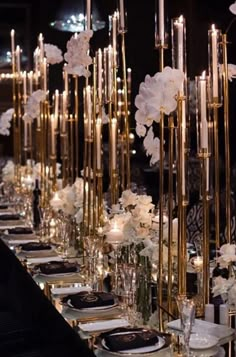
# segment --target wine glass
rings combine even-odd
[[[194,321],[195,313],[195,305],[193,300],[189,299],[188,300],[186,296],[182,296],[178,295],[176,301],[177,299],[177,304],[180,316],[181,326],[181,328],[183,332],[183,339],[184,343],[183,348],[184,346],[183,356],[188,357],[192,356],[191,352],[190,351],[189,343],[191,332],[192,326]]]

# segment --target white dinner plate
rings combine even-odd
[[[211,348],[217,345],[219,341],[217,337],[211,335],[205,334],[200,334],[196,333],[198,334],[192,334],[190,337],[190,343],[189,341],[190,348],[195,349],[200,349],[202,350]]]
[[[158,342],[155,344],[151,346],[141,347],[139,348],[126,350],[118,351],[117,352],[122,355],[123,354],[142,354],[149,353],[157,351],[162,348],[165,344],[165,340],[162,337],[158,336]],[[105,341],[106,340],[102,339],[101,344],[102,346],[105,350],[110,351],[108,347],[106,346]],[[128,330],[127,332],[117,333],[117,335],[123,335],[131,333]],[[115,333],[114,335],[116,335]],[[113,352],[112,350],[111,352]]]

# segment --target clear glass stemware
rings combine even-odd
[[[177,300],[177,304],[179,312],[181,324],[181,328],[183,332],[183,343],[184,341],[183,348],[183,355],[184,357],[188,357],[192,356],[189,345],[190,338],[192,327],[194,321],[195,315],[195,306],[194,301],[184,296],[178,296],[176,300]]]

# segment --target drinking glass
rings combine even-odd
[[[178,296],[177,299],[177,304],[179,312],[181,324],[181,328],[183,332],[183,343],[184,341],[183,348],[183,356],[188,357],[192,356],[191,352],[190,351],[189,343],[191,332],[191,331],[195,316],[195,305],[193,300],[189,299],[186,298],[188,297]]]

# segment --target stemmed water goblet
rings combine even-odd
[[[192,356],[189,345],[190,338],[192,327],[194,321],[195,315],[195,305],[193,300],[189,299],[188,300],[186,296],[178,296],[176,300],[179,312],[181,324],[181,328],[183,332],[183,342],[184,342],[183,346],[184,350],[183,351],[183,355],[184,357],[188,357]]]

